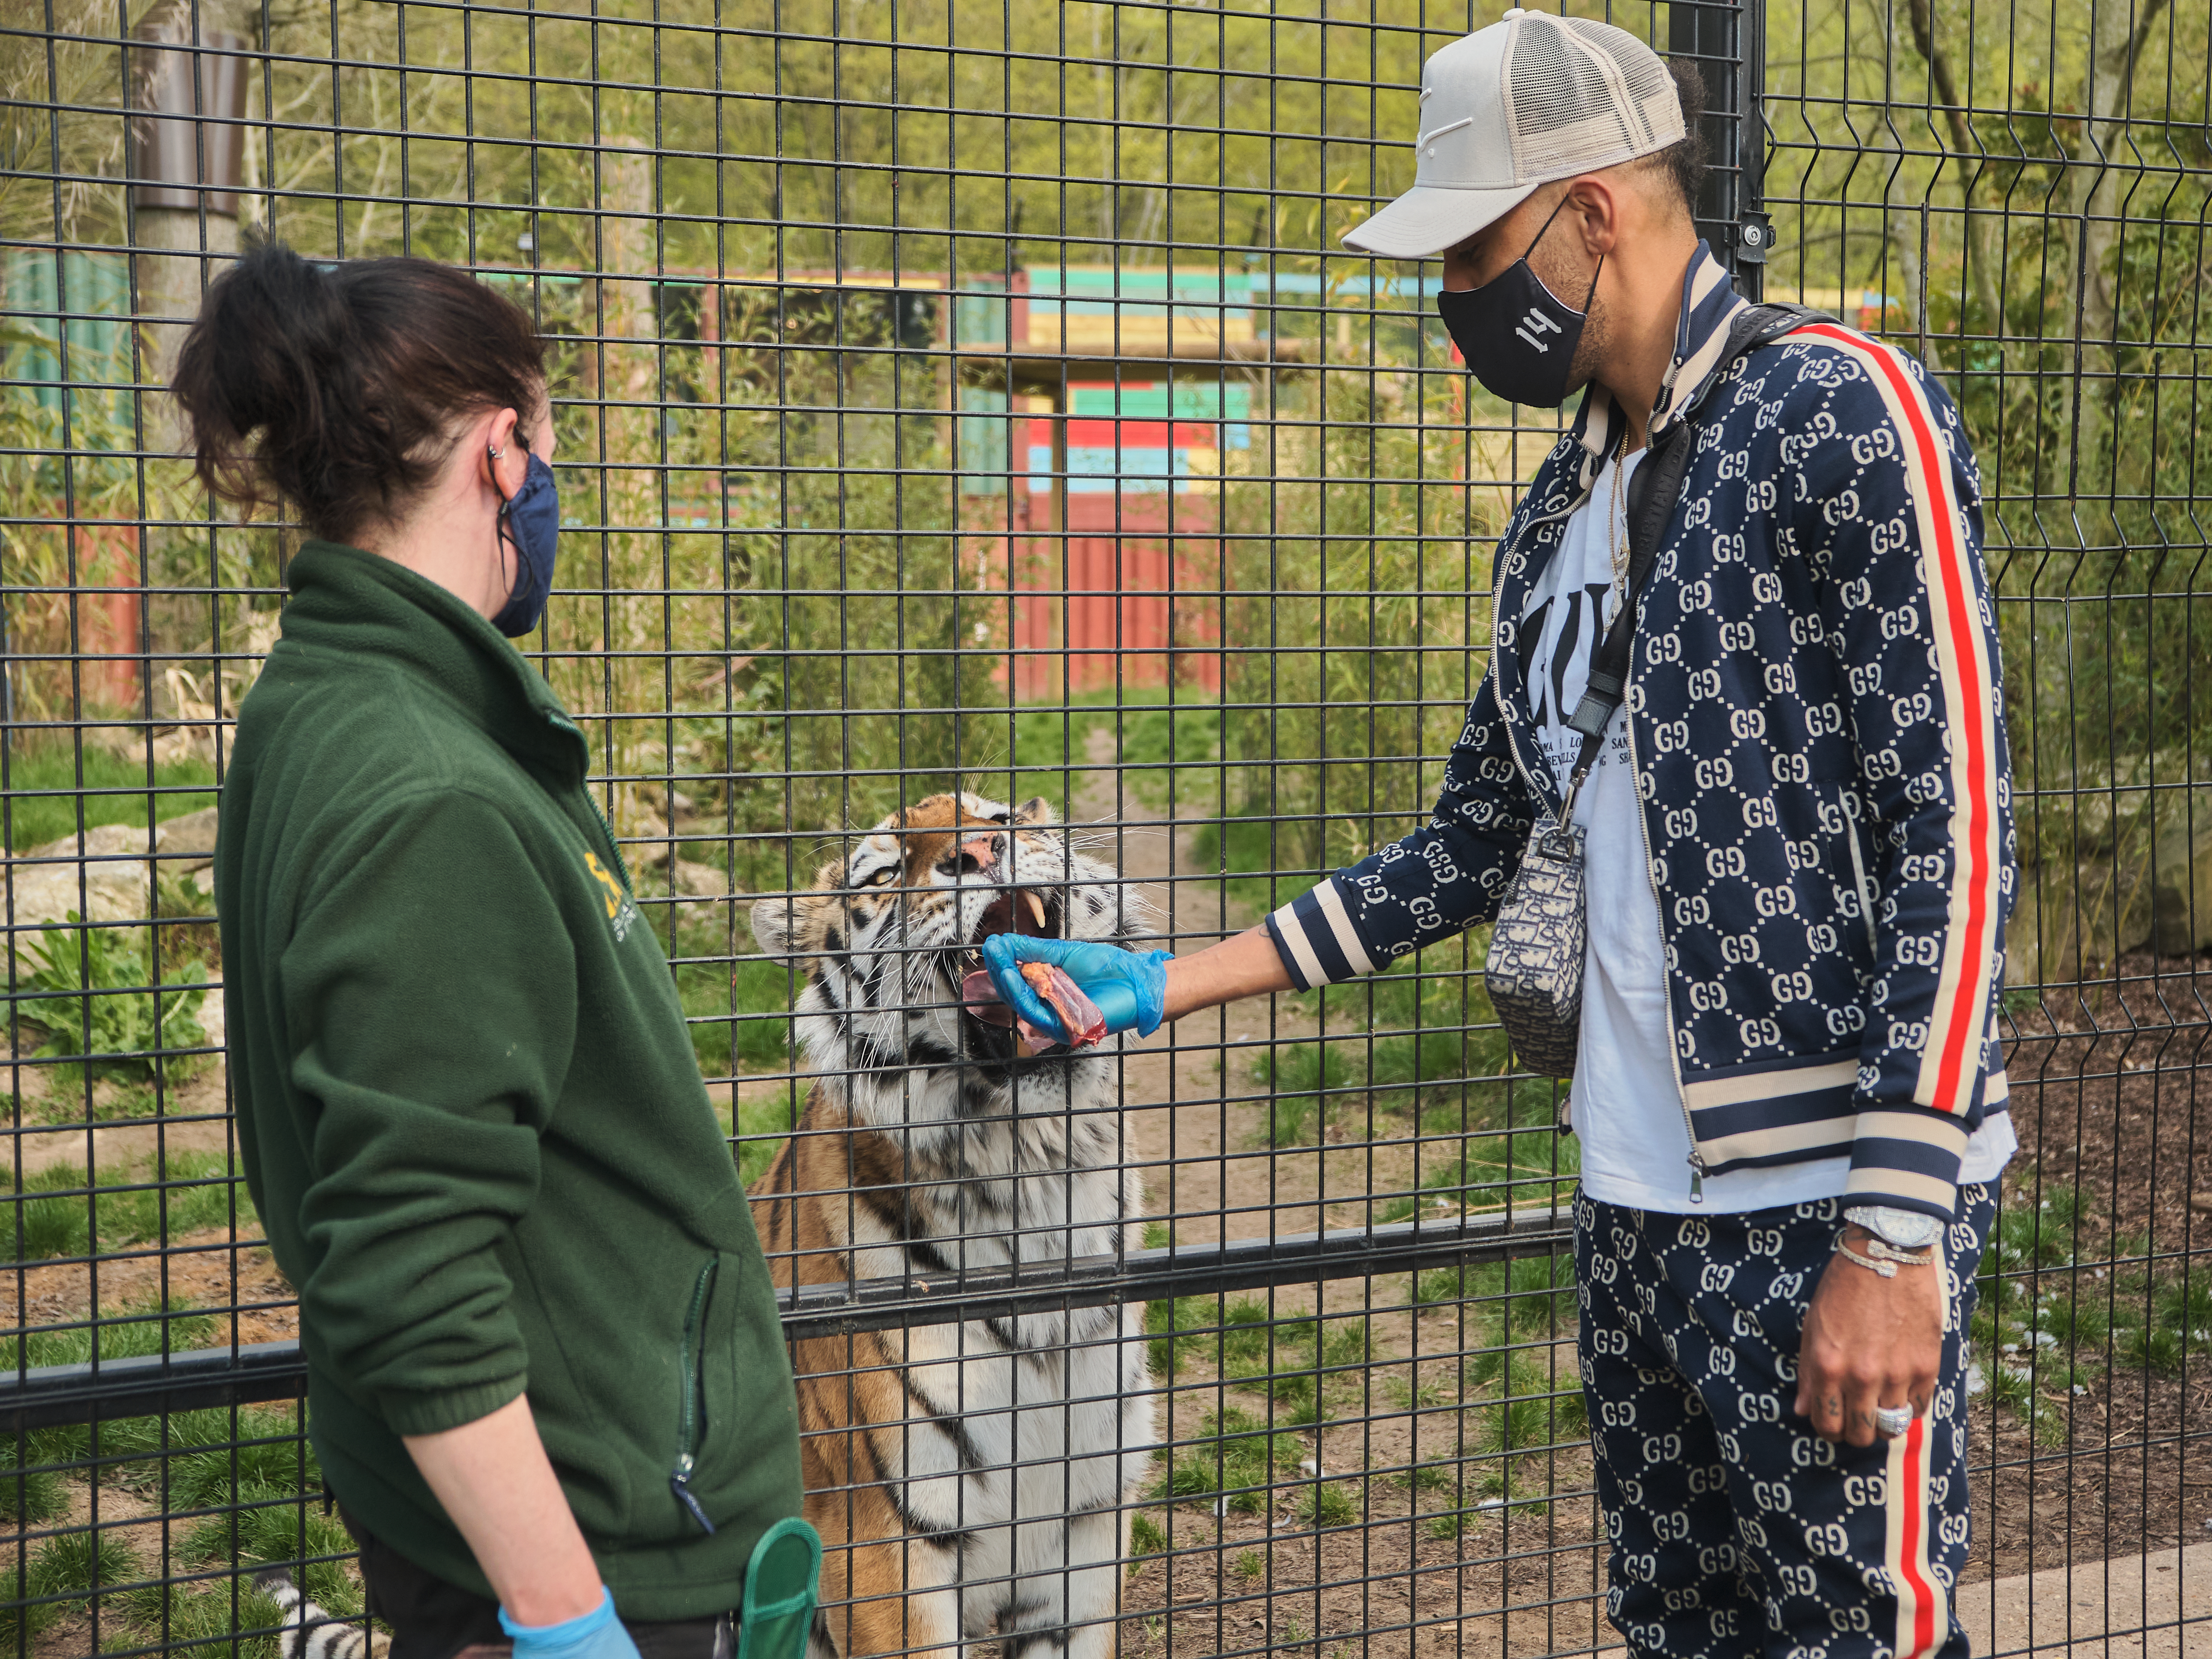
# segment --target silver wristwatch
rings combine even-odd
[[[1943,1222],[1923,1212],[1905,1211],[1886,1206],[1852,1206],[1844,1211],[1844,1221],[1862,1227],[1887,1243],[1898,1249],[1919,1249],[1933,1245],[1942,1233]]]

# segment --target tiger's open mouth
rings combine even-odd
[[[1063,895],[1053,889],[1016,886],[1003,889],[979,919],[968,947],[958,953],[951,978],[965,1018],[965,1027],[980,1055],[997,1060],[1029,1057],[1036,1049],[1016,1035],[1012,1012],[988,991],[969,1000],[970,988],[978,984],[984,964],[980,947],[984,939],[994,934],[1014,933],[1047,937],[1062,937],[1065,912]]]
[[[983,966],[980,948],[982,940],[993,935],[1010,933],[1054,938],[1063,937],[1064,904],[1061,895],[1052,890],[1030,887],[1005,888],[982,915],[958,963],[962,975],[979,969]]]

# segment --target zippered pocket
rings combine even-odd
[[[1871,958],[1878,957],[1879,948],[1874,908],[1875,896],[1860,840],[1858,817],[1851,809],[1848,792],[1839,788],[1838,793],[1838,810],[1842,812],[1844,836],[1858,896]]]
[[[704,1314],[720,1264],[719,1256],[710,1256],[702,1267],[694,1285],[680,1342],[678,1437],[675,1462],[668,1480],[675,1498],[706,1534],[712,1534],[717,1530],[690,1487],[702,1429],[703,1410],[702,1378]]]

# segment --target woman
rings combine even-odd
[[[697,1071],[665,960],[586,786],[587,745],[547,685],[507,641],[536,627],[550,585],[558,519],[542,347],[527,316],[467,275],[411,258],[318,267],[272,246],[252,252],[211,285],[174,377],[201,478],[229,500],[289,505],[313,536],[290,562],[283,635],[243,708],[222,799],[216,876],[233,1080],[246,1175],[278,1262],[299,1292],[313,1445],[361,1547],[371,1609],[393,1627],[392,1659],[442,1659],[480,1645],[550,1657],[716,1659],[730,1652],[730,1609],[757,1601],[772,1571],[747,1575],[754,1547],[801,1507],[793,1389],[763,1261],[731,1157]]]

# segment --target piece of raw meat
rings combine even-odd
[[[1047,963],[1028,963],[1022,964],[1024,977],[1053,1010],[1073,1036],[1069,1047],[1079,1048],[1097,1042],[1107,1034],[1103,1014],[1063,970]],[[966,975],[961,987],[962,1000],[969,1012],[988,1024],[1018,1026],[1025,1053],[1034,1054],[1060,1041],[1015,1016],[1014,1011],[1002,1001],[988,971],[980,970]]]
[[[1050,963],[1030,962],[1022,963],[1022,975],[1037,994],[1059,1018],[1064,1029],[1069,1033],[1069,1047],[1080,1048],[1097,1042],[1107,1034],[1106,1022],[1098,1008],[1064,970]]]

